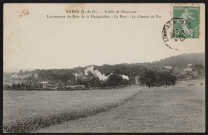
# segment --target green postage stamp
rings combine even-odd
[[[173,18],[182,18],[177,20],[179,22],[177,23],[173,23],[173,29],[172,36],[173,38],[177,38],[178,36],[188,38],[199,38],[199,23],[200,7],[198,6],[173,6]],[[181,32],[178,32],[179,31]]]

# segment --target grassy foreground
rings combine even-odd
[[[97,114],[97,113],[106,111],[110,109],[118,106],[122,104],[126,101],[134,97],[137,93],[139,87],[135,86],[125,88],[112,90],[97,90],[75,91],[3,91],[3,131],[5,132],[16,133],[21,132],[21,133],[34,131],[38,129],[50,126],[50,125],[59,124],[66,121],[85,117]]]
[[[142,88],[135,97],[124,104],[108,111],[93,116],[65,122],[64,123],[55,125],[35,131],[35,133],[201,133],[206,131],[205,116],[205,80],[189,80],[185,81],[179,81],[176,86],[164,87],[155,87],[150,89],[150,91],[147,87]]]

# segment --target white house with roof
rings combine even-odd
[[[191,64],[186,65],[189,67],[190,67],[193,65]]]
[[[164,66],[165,71],[169,71],[168,72],[174,68],[171,66]]]
[[[183,69],[185,70],[183,71],[187,72],[191,72],[192,70],[192,68],[188,67]]]
[[[43,82],[38,82],[43,85],[43,88],[46,88],[48,83],[48,81],[41,81]]]

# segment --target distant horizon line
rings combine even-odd
[[[136,64],[151,63],[158,62],[167,58],[173,57],[176,56],[184,55],[189,54],[195,54],[206,53],[204,52],[199,52],[197,53],[184,53],[179,55],[175,55],[164,58],[157,60],[149,62],[139,62],[125,63],[109,64],[105,64],[107,63],[103,64],[99,65],[100,64],[91,64],[83,66],[76,66],[69,68],[71,67],[66,68],[68,67],[64,68],[32,68],[34,69],[30,68],[20,68],[10,67],[7,69],[12,69],[17,71],[3,71],[4,73],[8,73],[19,72],[20,70],[27,71],[40,70],[44,70],[59,69],[72,69],[80,67],[82,68],[92,66],[99,66],[108,65],[112,66],[113,65],[128,64]]]

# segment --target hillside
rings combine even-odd
[[[153,62],[152,64],[160,65],[161,66],[165,66],[169,65],[173,66],[184,67],[188,65],[186,64],[198,65],[200,64],[205,65],[205,53],[193,53],[189,54],[185,54],[176,56],[174,56],[160,60],[161,61]]]
[[[21,71],[18,73],[4,73],[4,83],[17,83],[26,82],[31,83],[43,81],[56,82],[64,83],[75,84],[79,78],[86,78],[86,70],[90,70],[91,74],[99,78],[99,79],[103,78],[107,78],[111,73],[116,73],[121,75],[122,76],[126,76],[126,78],[129,78],[129,81],[132,82],[134,81],[135,77],[139,75],[148,69],[155,70],[161,70],[161,68],[165,66],[182,67],[186,67],[188,63],[189,64],[196,65],[205,65],[205,53],[192,53],[188,54],[184,54],[163,59],[159,61],[154,62],[150,63],[135,63],[129,64],[125,63],[123,64],[109,65],[105,64],[101,66],[94,65],[82,67],[76,67],[72,69],[52,69],[46,70],[42,69],[42,70],[39,69],[31,71]]]

